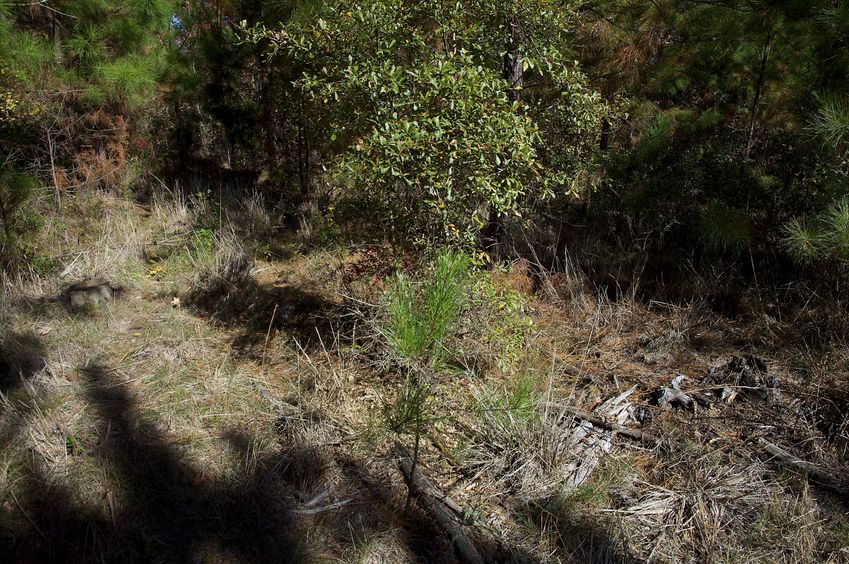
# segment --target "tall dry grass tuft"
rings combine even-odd
[[[151,214],[152,224],[155,234],[163,238],[169,238],[186,231],[194,222],[197,213],[192,209],[188,198],[182,189],[178,186],[172,189],[164,186],[154,191],[151,202]]]
[[[258,191],[252,191],[247,195],[239,199],[238,205],[228,214],[230,222],[244,231],[245,236],[253,240],[259,240],[267,238],[270,234],[273,227],[273,223],[264,194]]]
[[[62,268],[59,274],[61,280],[74,281],[95,275],[104,276],[116,282],[123,283],[131,282],[137,271],[141,269],[141,263],[146,235],[134,213],[125,209],[120,209],[113,213],[106,213],[99,230],[99,236],[96,241],[90,248],[74,253],[62,260]]]
[[[229,227],[216,232],[211,241],[199,240],[191,257],[195,274],[191,287],[187,293],[188,302],[216,316],[233,316],[237,317],[246,310],[251,298],[253,258],[233,228]]]

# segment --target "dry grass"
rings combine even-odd
[[[253,297],[251,271],[254,265],[253,259],[233,229],[229,227],[216,232],[211,241],[199,241],[191,255],[191,262],[194,278],[191,286],[186,295],[188,302],[222,319],[238,317],[243,310],[250,305],[250,301]]]
[[[398,261],[380,250],[313,249],[271,239],[268,243],[287,250],[286,260],[274,260],[256,244],[276,231],[258,198],[226,214],[211,200],[174,193],[157,195],[148,210],[106,194],[88,194],[66,204],[80,211],[61,215],[35,242],[55,255],[55,271],[0,278],[0,555],[19,560],[314,560],[346,562],[452,561],[455,557],[447,539],[419,510],[403,515],[404,488],[391,451],[392,436],[380,423],[380,412],[399,389],[399,376],[381,358],[366,301],[378,301],[385,263]],[[490,560],[545,562],[580,561],[846,561],[849,556],[849,526],[834,498],[764,457],[750,439],[764,436],[837,473],[845,470],[845,416],[834,390],[845,389],[849,367],[843,346],[825,356],[811,352],[766,359],[783,384],[781,400],[771,403],[754,393],[698,412],[662,411],[652,405],[651,393],[680,372],[690,390],[706,387],[730,357],[739,354],[746,328],[695,308],[600,299],[575,274],[534,281],[523,263],[493,277],[497,296],[524,295],[520,309],[534,321],[533,329],[522,333],[522,353],[508,369],[479,359],[440,373],[433,384],[436,416],[422,445],[422,469],[466,510],[467,529]],[[84,315],[73,315],[47,298],[77,278],[103,274],[127,288],[123,296]],[[580,422],[565,411],[565,406],[623,416],[622,423],[668,437],[674,448],[653,450]],[[485,357],[501,346],[483,336],[505,314],[471,310],[474,329],[452,341],[472,357]],[[639,406],[654,416],[640,425],[627,415]],[[208,298],[208,307],[190,306],[192,294]],[[608,401],[632,389],[615,412]]]

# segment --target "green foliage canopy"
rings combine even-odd
[[[485,3],[473,1],[435,2],[338,0],[324,3],[317,14],[272,31],[262,26],[245,29],[246,38],[269,42],[268,53],[301,61],[306,70],[297,84],[310,95],[317,120],[340,156],[334,162],[336,177],[366,203],[373,216],[385,222],[393,238],[408,243],[443,241],[465,244],[473,242],[490,212],[519,216],[524,201],[568,194],[568,179],[578,155],[563,151],[567,159],[546,158],[539,150],[545,145],[548,122],[577,134],[596,129],[606,109],[569,57],[568,38],[572,11],[548,0]],[[505,81],[503,59],[521,54],[522,85]],[[541,93],[522,102],[519,94],[532,80]],[[515,37],[517,27],[524,37],[534,31],[534,42]]]

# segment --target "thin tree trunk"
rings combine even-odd
[[[400,444],[396,442],[396,451],[400,457],[399,465],[410,490],[423,510],[427,511],[450,536],[455,549],[462,561],[472,564],[481,564],[485,562],[475,544],[465,533],[462,526],[449,511],[448,508],[457,515],[463,515],[463,510],[433,486],[421,472],[415,468],[405,450]]]
[[[57,209],[61,209],[61,194],[57,179],[54,152],[54,146],[50,130],[50,128],[46,128],[46,133],[48,144],[52,178],[56,197]]]
[[[745,156],[749,156],[754,144],[754,137],[756,122],[757,112],[761,99],[764,87],[766,68],[768,64],[772,38],[772,31],[770,31],[767,37],[765,45],[763,50],[755,89],[755,93],[750,110],[750,121]]]
[[[525,38],[520,24],[515,17],[509,17],[507,23],[511,36],[510,44],[503,60],[502,71],[507,87],[507,95],[515,110],[519,111],[517,105],[521,100],[524,80],[523,71],[523,60],[522,48]],[[481,243],[484,251],[491,257],[498,254],[498,246],[504,231],[503,224],[503,219],[498,211],[494,206],[490,206],[488,219],[480,233]]]
[[[264,137],[265,144],[264,157],[266,168],[270,168],[276,161],[276,150],[274,140],[274,130],[272,86],[272,73],[269,71],[266,75],[261,91]]]
[[[602,120],[600,136],[599,143],[599,148],[602,153],[606,153],[608,149],[611,130],[611,125],[608,119],[606,118]]]
[[[415,476],[418,463],[419,452],[421,431],[421,424],[420,420],[417,420],[416,424],[414,446],[412,461],[412,465],[410,473],[411,476]],[[413,495],[413,486],[411,482],[408,486],[408,491],[404,509],[405,513],[408,513]]]
[[[5,203],[0,200],[0,219],[2,219],[3,226],[4,240],[6,244],[11,246],[13,244],[11,232],[11,226],[9,225],[8,214]]]
[[[511,102],[515,103],[521,101],[523,85],[523,61],[522,46],[524,42],[524,33],[520,25],[514,18],[510,18],[508,25],[511,36],[511,42],[508,50],[505,56],[503,71],[504,77],[508,85],[508,97]]]
[[[53,43],[54,53],[54,62],[61,63],[62,59],[62,49],[60,29],[61,25],[53,8],[45,5],[46,9],[45,15],[47,22],[48,31],[50,38]]]
[[[298,142],[298,173],[301,195],[304,200],[309,196],[310,180],[309,167],[310,169],[310,152],[309,139],[306,130],[306,123],[303,99],[299,99],[298,104],[298,132],[297,136]]]

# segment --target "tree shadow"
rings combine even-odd
[[[340,306],[317,293],[306,291],[294,286],[257,286],[254,291],[250,315],[241,325],[241,332],[233,339],[232,347],[247,357],[256,354],[258,346],[264,344],[268,336],[280,331],[296,340],[306,348],[323,342],[328,343],[332,342],[331,320],[339,314]]]
[[[321,528],[329,541],[345,554],[354,554],[373,542],[386,545],[388,535],[394,537],[400,544],[409,561],[418,562],[450,563],[456,561],[450,539],[414,507],[406,515],[403,510],[405,491],[395,486],[389,475],[397,471],[390,462],[385,468],[378,463],[379,473],[372,472],[364,461],[342,451],[315,436],[303,436],[304,417],[313,425],[333,424],[320,410],[311,410],[292,417],[281,416],[277,423],[278,431],[285,446],[278,452],[270,451],[262,463],[276,468],[308,498],[332,493],[335,498],[344,498],[348,503],[330,511],[321,511],[304,519],[310,522],[313,529]],[[401,557],[394,551],[385,562]]]
[[[305,556],[297,539],[297,532],[287,508],[284,480],[262,465],[251,466],[226,479],[215,479],[184,461],[155,426],[141,418],[136,400],[112,370],[93,365],[82,370],[88,388],[88,397],[100,421],[99,440],[94,452],[114,475],[116,491],[120,489],[121,503],[114,505],[114,513],[109,515],[80,501],[68,485],[34,464],[21,490],[27,520],[32,526],[23,533],[0,526],[0,554],[5,551],[10,561],[33,562],[149,561],[166,562],[196,561],[201,550],[213,550],[215,560],[246,562],[299,562]]]
[[[239,329],[231,343],[232,350],[241,358],[260,357],[264,351],[260,350],[269,338],[280,332],[298,340],[302,346],[308,347],[321,342],[329,343],[333,341],[332,320],[340,317],[341,306],[325,298],[317,292],[310,292],[294,286],[261,285],[251,278],[246,277],[231,287],[223,289],[216,287],[204,294],[196,292],[189,296],[189,302],[195,311],[225,327]]]
[[[7,394],[25,381],[31,378],[46,366],[46,349],[40,338],[30,332],[19,333],[10,331],[5,334],[0,342],[0,392]]]
[[[418,563],[438,563],[443,564],[464,562],[456,554],[452,539],[446,531],[439,529],[428,514],[422,511],[416,503],[412,504],[409,513],[404,513],[403,509],[406,492],[394,489],[389,481],[375,477],[361,461],[348,456],[338,456],[337,462],[347,480],[359,487],[359,496],[347,511],[339,511],[329,517],[335,521],[330,528],[338,533],[336,540],[342,544],[348,543],[353,549],[357,543],[380,537],[389,529],[396,530],[408,554]],[[486,563],[536,564],[541,561],[540,557],[515,546],[510,546],[483,535],[473,526],[465,529]],[[356,509],[356,502],[372,506],[370,512]]]
[[[611,530],[611,523],[605,522],[602,518],[593,516],[569,500],[568,496],[556,495],[544,499],[532,500],[519,507],[517,513],[530,525],[540,530],[545,530],[552,534],[562,557],[566,557],[567,561],[598,564],[606,563],[629,564],[637,562],[636,558],[631,555],[627,545],[615,538]]]
[[[414,562],[432,562],[449,563],[457,561],[451,545],[450,538],[441,531],[414,505],[406,515],[403,511],[403,492],[395,491],[390,482],[373,475],[361,461],[343,455],[336,458],[345,480],[357,486],[358,490],[351,507],[328,516],[330,530],[334,531],[335,540],[343,546],[349,546],[352,550],[376,538],[381,538],[388,531],[393,530]]]
[[[68,476],[49,469],[40,459],[32,458],[24,475],[14,483],[14,496],[0,506],[0,561],[7,562],[297,562],[311,559],[305,541],[320,526],[336,546],[347,553],[391,533],[398,536],[407,555],[415,562],[457,563],[450,537],[417,508],[406,514],[402,511],[404,492],[389,479],[373,475],[361,460],[336,452],[330,446],[286,439],[282,430],[280,446],[257,451],[249,435],[233,428],[222,436],[240,463],[221,476],[185,459],[171,439],[143,415],[136,399],[118,373],[103,366],[88,366],[81,371],[97,425],[97,439],[89,451],[108,478],[99,486],[108,504],[81,495]],[[346,506],[325,511],[299,513],[295,507],[296,492],[316,492],[332,481],[333,492],[352,500]],[[538,557],[478,537],[479,547],[487,562],[539,562]]]

